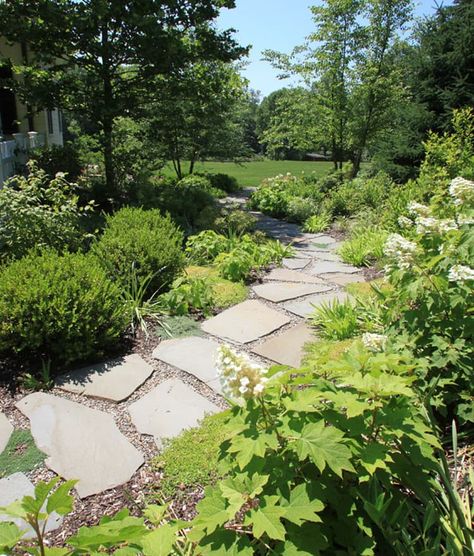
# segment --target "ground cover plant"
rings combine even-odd
[[[20,472],[25,473],[29,472],[42,465],[46,456],[37,448],[29,430],[25,429],[17,429],[12,432],[8,443],[4,450],[0,455],[0,477],[9,475]]]

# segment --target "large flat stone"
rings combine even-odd
[[[272,283],[267,283],[253,287],[253,291],[258,295],[263,298],[276,303],[312,294],[329,291],[332,287],[322,284],[306,284],[287,282],[274,282]]]
[[[324,279],[331,283],[333,283],[339,286],[344,286],[351,283],[355,283],[362,282],[366,281],[364,275],[360,273],[349,274],[343,273],[332,273],[328,274],[323,274],[318,276]]]
[[[4,507],[8,506],[14,502],[22,500],[24,496],[30,496],[34,495],[34,486],[30,480],[22,473],[16,473],[0,480],[0,507]],[[31,526],[25,524],[23,520],[19,518],[13,518],[0,513],[0,522],[13,522],[25,533],[23,538],[29,539],[35,536],[34,532]],[[55,531],[62,523],[63,519],[58,514],[53,513],[47,521],[45,532]],[[40,520],[41,527],[45,521]]]
[[[145,382],[153,372],[153,368],[137,354],[133,354],[103,363],[75,370],[61,376],[56,381],[56,386],[65,391],[81,394],[92,397],[119,402],[131,396],[135,390]]]
[[[303,269],[308,266],[312,259],[308,258],[286,258],[284,259],[283,260],[283,266],[289,269],[295,270],[299,270]]]
[[[294,270],[282,268],[275,268],[265,276],[265,280],[284,282],[306,283],[317,284],[323,284],[322,280],[317,277],[313,275],[301,272]]]
[[[144,461],[142,454],[119,431],[111,415],[53,395],[42,393],[35,393],[26,397],[16,404],[18,409],[29,418],[33,437],[38,448],[49,456],[45,461],[49,468],[65,479],[78,479],[76,490],[81,498],[96,494],[127,482]]]
[[[315,252],[312,252],[314,262],[317,263],[320,261],[322,261],[342,262],[341,256],[337,254],[337,253],[329,251],[319,251]]]
[[[188,373],[192,374],[218,392],[221,393],[221,385],[216,368],[217,352],[219,347],[218,343],[212,340],[199,337],[188,337],[186,338],[167,340],[160,343],[153,353],[153,357]]]
[[[306,318],[314,312],[314,309],[324,303],[327,303],[336,300],[343,302],[351,296],[344,292],[332,292],[313,296],[306,298],[303,300],[289,302],[284,304],[283,307],[290,312],[299,316]]]
[[[285,315],[268,307],[259,301],[255,300],[248,300],[231,308],[208,320],[202,324],[202,329],[206,332],[212,335],[239,343],[246,343],[251,342],[269,334],[289,323],[290,319]]]
[[[0,454],[2,453],[7,445],[11,435],[13,431],[13,427],[10,422],[4,414],[0,412]]]
[[[177,436],[185,429],[193,427],[207,414],[219,412],[219,408],[178,379],[174,379],[163,382],[139,400],[130,405],[129,410],[133,423],[140,433],[154,436],[157,447],[161,448],[163,439]]]
[[[297,241],[295,242],[295,246],[301,248],[304,246],[308,247],[311,249],[316,245],[330,245],[335,243],[338,241],[334,238],[326,234],[318,234],[320,235],[315,235],[303,238],[303,240]]]
[[[306,271],[312,274],[319,275],[333,273],[339,273],[352,274],[360,272],[359,268],[346,264],[342,262],[324,261],[318,261]]]
[[[303,348],[305,344],[314,339],[314,330],[304,324],[300,324],[268,340],[253,349],[254,353],[279,364],[291,366],[296,368],[300,366],[304,353]]]

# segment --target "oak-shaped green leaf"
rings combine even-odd
[[[24,534],[19,528],[16,524],[7,522],[0,522],[0,550],[5,552],[10,550],[20,541]]]
[[[285,528],[281,522],[281,518],[285,515],[286,511],[281,505],[276,505],[279,500],[279,496],[269,496],[262,499],[257,509],[252,510],[245,520],[246,525],[252,524],[253,529],[253,533],[256,538],[260,538],[266,534],[270,539],[281,540],[285,540]]]
[[[177,539],[176,533],[178,528],[172,524],[166,524],[160,527],[159,527],[144,537],[140,543],[142,547],[143,556],[169,556],[173,551],[173,547]]]
[[[55,512],[60,515],[65,515],[71,512],[73,508],[74,500],[73,496],[70,493],[77,481],[71,480],[65,482],[48,496],[46,509],[49,514]]]
[[[389,454],[389,449],[382,444],[372,443],[364,446],[360,454],[360,463],[371,475],[378,469],[387,469],[387,462],[394,462]]]
[[[301,525],[304,521],[320,522],[321,518],[316,514],[324,509],[324,504],[319,500],[315,499],[311,500],[308,490],[308,485],[304,484],[300,484],[291,491],[289,501],[285,501],[281,503],[285,508],[285,519],[289,520],[297,525]]]
[[[199,554],[204,556],[212,554],[212,556],[252,556],[254,552],[247,537],[237,533],[238,532],[221,529],[211,535],[202,539],[199,545]]]
[[[228,450],[229,453],[236,453],[235,457],[240,469],[244,469],[254,456],[261,457],[265,455],[267,448],[276,449],[278,446],[278,441],[276,435],[266,433],[262,433],[253,438],[242,435],[234,437]]]
[[[294,443],[294,449],[300,459],[303,460],[309,457],[315,464],[322,473],[327,465],[337,476],[342,476],[342,471],[345,470],[353,472],[355,471],[351,463],[351,451],[344,443],[344,434],[339,430],[334,427],[325,426],[324,421],[318,421],[320,422],[307,424],[304,428],[300,437]]]
[[[152,504],[147,506],[143,512],[144,517],[151,523],[154,525],[159,525],[163,519],[168,509],[168,505],[158,505]]]
[[[205,491],[205,497],[197,504],[196,509],[198,514],[194,521],[195,528],[206,531],[208,534],[213,532],[217,527],[221,527],[229,520],[228,505],[219,488],[209,487]]]

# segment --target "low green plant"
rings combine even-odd
[[[209,173],[204,176],[207,177],[213,187],[224,191],[227,193],[234,193],[240,190],[239,185],[237,179],[233,176],[228,175],[230,174],[219,173],[215,174]]]
[[[311,216],[305,220],[303,228],[305,232],[310,233],[316,233],[323,232],[329,229],[332,219],[329,213],[324,212],[319,214],[315,214]]]
[[[70,254],[60,255],[56,252],[48,251],[41,254],[31,254],[0,270],[0,353],[22,357],[33,362],[50,359],[54,368],[58,365],[69,364],[100,356],[117,346],[127,325],[127,320],[118,286],[110,281],[95,257],[81,254]]]
[[[160,496],[166,499],[178,495],[180,491],[186,490],[198,487],[203,488],[215,482],[220,476],[218,471],[219,455],[219,447],[225,439],[225,430],[223,426],[228,417],[226,413],[221,413],[205,417],[198,426],[183,432],[177,437],[169,441],[161,454],[153,460],[153,466],[160,471],[163,475],[156,487]]]
[[[30,432],[28,429],[15,429],[12,433],[8,442],[4,450],[0,455],[0,476],[8,476],[18,472],[27,473],[42,465],[46,456],[38,449]]]
[[[51,390],[54,386],[54,381],[52,377],[51,368],[51,360],[50,359],[46,360],[41,360],[41,368],[37,375],[29,373],[24,373],[21,377],[21,383],[23,387],[28,390]]]
[[[331,340],[344,340],[358,335],[360,331],[357,312],[355,304],[350,300],[342,302],[336,299],[317,307],[311,317],[311,323],[319,329],[322,337]]]
[[[92,252],[106,271],[111,279],[127,289],[130,278],[130,270],[133,265],[136,270],[136,279],[143,280],[150,278],[147,289],[147,295],[152,296],[155,292],[167,289],[183,268],[185,260],[182,247],[183,241],[183,234],[176,226],[169,216],[162,216],[158,210],[144,210],[137,208],[124,208],[106,218],[106,227],[102,236],[92,247]]]
[[[158,337],[162,339],[179,338],[193,336],[201,336],[204,334],[198,322],[192,318],[186,315],[176,315],[174,316],[164,316],[160,321],[160,326],[156,328],[155,332]]]
[[[199,265],[211,263],[215,260],[218,255],[227,251],[233,247],[229,239],[229,238],[212,230],[206,230],[196,235],[192,236],[187,239],[185,253],[190,264]]]
[[[339,250],[339,254],[344,262],[357,266],[369,266],[375,262],[380,261],[384,256],[384,246],[388,236],[388,232],[378,227],[357,227],[351,231],[350,238],[342,244]]]
[[[170,290],[157,298],[157,304],[160,309],[170,315],[186,315],[192,312],[200,312],[206,315],[211,314],[213,306],[212,286],[202,278],[196,277],[182,276],[175,280]]]
[[[209,176],[194,174],[192,174],[185,177],[178,181],[177,185],[178,189],[181,188],[188,190],[191,189],[195,189],[204,191],[216,198],[220,198],[225,197],[225,191],[214,186]]]
[[[302,223],[306,222],[306,221],[318,212],[318,205],[312,200],[307,198],[301,197],[293,197],[288,203],[286,214],[286,218],[291,222]]]
[[[28,176],[15,176],[6,181],[0,189],[0,262],[21,258],[31,249],[52,248],[59,250],[77,250],[82,246],[84,238],[80,228],[81,217],[92,208],[90,204],[80,208],[75,190],[77,186],[67,181],[64,174],[57,174],[51,178],[44,170],[40,170],[34,162],[28,162]]]
[[[186,268],[186,274],[191,277],[196,277],[201,278],[207,282],[212,288],[213,307],[223,309],[239,303],[245,300],[248,296],[248,290],[247,286],[240,282],[233,282],[222,277],[216,267],[206,267],[192,266]]]
[[[257,219],[248,212],[237,208],[231,208],[224,211],[222,215],[215,220],[215,228],[218,233],[229,236],[236,235],[240,236],[252,232],[255,228]]]

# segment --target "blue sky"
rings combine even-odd
[[[304,39],[312,31],[312,22],[308,6],[322,3],[316,0],[236,0],[236,8],[232,10],[223,10],[218,21],[219,29],[233,28],[237,30],[236,36],[241,45],[253,45],[249,58],[250,63],[243,73],[250,82],[250,86],[265,95],[285,85],[285,82],[278,80],[277,73],[270,64],[261,60],[261,52],[266,49],[271,49],[283,52],[288,52],[295,46],[302,43]],[[417,0],[415,12],[419,16],[431,14],[435,9],[435,0]],[[445,5],[451,4],[452,0],[443,0]]]

